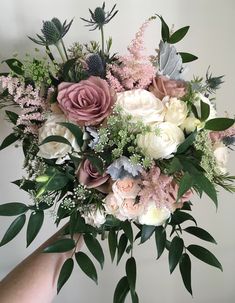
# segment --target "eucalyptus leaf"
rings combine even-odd
[[[70,251],[75,248],[75,241],[72,239],[59,239],[45,248],[44,248],[43,252],[48,253],[61,253],[65,252]]]
[[[194,179],[195,185],[196,185],[208,195],[215,204],[217,209],[218,206],[218,203],[216,190],[212,182],[203,174],[196,174],[194,175]]]
[[[170,37],[169,39],[169,43],[173,44],[178,42],[184,38],[188,31],[190,27],[188,26],[184,26],[186,27],[181,28],[173,33]]]
[[[63,265],[60,272],[57,284],[57,294],[59,293],[61,289],[68,280],[72,273],[74,266],[74,262],[72,258],[70,258],[66,260]]]
[[[187,253],[184,253],[181,258],[179,264],[181,276],[185,287],[192,296],[191,278],[191,262],[190,258]]]
[[[200,99],[201,114],[201,119],[202,121],[206,121],[210,114],[210,105],[206,103],[201,100]]]
[[[117,285],[115,290],[113,299],[113,303],[124,303],[127,295],[130,289],[129,288],[128,280],[126,276],[122,278],[121,278]]]
[[[192,146],[195,140],[197,133],[196,131],[192,132],[184,141],[184,142],[179,145],[177,149],[177,154],[181,154],[185,152],[190,146]]]
[[[117,264],[119,263],[126,249],[128,240],[125,234],[126,233],[122,234],[119,240],[117,248]]]
[[[128,259],[126,263],[126,274],[128,281],[129,286],[131,291],[134,292],[135,292],[136,280],[136,270],[137,272],[136,266],[136,262],[134,258],[135,257],[132,257]]]
[[[13,221],[10,226],[7,230],[2,239],[0,243],[0,247],[6,244],[12,240],[12,239],[16,237],[23,227],[25,223],[26,219],[26,215],[24,214],[22,214]]]
[[[159,227],[156,227],[155,232],[155,240],[157,248],[158,256],[157,258],[158,260],[164,251],[166,244],[166,233],[165,229],[161,226],[157,226]]]
[[[86,234],[85,233],[84,238],[85,243],[89,250],[96,259],[100,264],[100,265],[103,270],[104,260],[104,255],[103,250],[98,240],[91,235],[90,234]]]
[[[212,243],[217,244],[217,243],[213,237],[205,230],[201,228],[194,226],[190,226],[186,228],[183,230],[201,239]]]
[[[139,243],[143,243],[149,239],[150,239],[150,238],[154,232],[156,228],[156,226],[147,225],[143,225],[142,227],[141,238],[141,242]]]
[[[169,263],[170,273],[172,273],[177,265],[178,264],[183,252],[184,244],[183,239],[177,236],[175,236],[172,241],[170,246],[169,253]]]
[[[117,235],[115,231],[116,230],[111,229],[109,232],[108,239],[109,249],[111,257],[112,262],[113,261],[116,253],[117,247]]]
[[[132,245],[133,242],[133,232],[131,222],[130,223],[127,219],[126,221],[122,222],[121,226],[126,235]]]
[[[16,125],[19,115],[14,112],[7,110],[5,112],[10,121],[15,125]]]
[[[162,16],[158,15],[156,15],[160,18],[162,26],[161,29],[162,40],[165,42],[168,42],[169,40],[170,35],[170,31],[168,26]]]
[[[192,188],[193,184],[193,179],[191,175],[187,172],[186,172],[180,180],[179,187],[177,195],[177,201],[189,190]]]
[[[184,223],[186,221],[193,221],[197,226],[197,223],[193,216],[188,213],[181,211],[178,210],[174,212],[171,218],[170,224],[178,225]]]
[[[215,119],[208,120],[205,125],[205,129],[215,131],[223,131],[229,128],[234,125],[235,121],[234,119],[224,118],[213,118]]]
[[[181,56],[183,63],[186,63],[194,61],[198,59],[198,57],[192,54],[184,52],[179,52],[178,54]]]
[[[80,251],[75,254],[75,256],[77,263],[83,272],[97,284],[98,282],[97,272],[95,267],[93,263],[89,257],[84,253]]]
[[[2,150],[14,143],[19,140],[19,135],[14,134],[16,133],[12,133],[5,138],[0,146],[0,150]]]
[[[44,213],[41,209],[40,211],[32,212],[30,216],[27,228],[27,247],[29,246],[36,237],[38,234],[42,226],[44,219]]]
[[[25,213],[28,209],[27,205],[26,205],[22,203],[17,202],[13,202],[11,203],[1,204],[0,207],[0,216],[16,216]]]

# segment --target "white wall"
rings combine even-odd
[[[209,64],[215,75],[226,74],[226,82],[217,95],[217,106],[221,114],[226,110],[232,115],[235,111],[235,85],[234,76],[235,64],[234,55],[235,41],[234,37],[235,21],[235,0],[166,0],[162,1],[158,0],[121,0],[117,1],[109,0],[107,6],[118,3],[119,14],[107,28],[107,35],[112,35],[114,40],[114,50],[124,52],[126,46],[144,20],[155,13],[162,14],[167,21],[175,24],[176,28],[186,25],[191,25],[190,34],[177,48],[199,55],[199,60],[191,64],[189,76],[194,75],[204,75]],[[222,262],[224,269],[223,273],[196,260],[193,264],[193,280],[194,296],[193,300],[184,290],[178,270],[170,277],[166,254],[157,262],[154,242],[136,248],[135,254],[138,261],[138,286],[140,298],[140,302],[153,303],[157,302],[204,303],[231,303],[235,301],[235,291],[234,287],[235,273],[235,238],[233,233],[235,229],[234,213],[235,209],[234,196],[221,191],[220,198],[220,205],[217,215],[213,204],[207,199],[195,199],[194,215],[198,220],[199,226],[206,228],[214,235],[218,242],[218,246],[207,245],[217,256]],[[10,57],[16,50],[22,55],[27,52],[32,52],[35,46],[27,39],[26,35],[33,35],[38,32],[41,26],[41,20],[46,20],[55,16],[64,19],[76,18],[71,30],[66,39],[67,44],[77,40],[85,43],[89,39],[98,39],[98,32],[88,32],[79,17],[87,17],[88,9],[100,5],[102,1],[92,0],[81,1],[75,0],[20,0],[1,0],[0,17],[0,60]],[[108,261],[103,272],[99,272],[100,282],[98,288],[76,269],[71,279],[54,302],[59,303],[65,302],[70,303],[81,302],[85,303],[96,302],[110,303],[115,285],[124,272],[124,263],[117,268]],[[20,201],[27,202],[27,197],[8,182],[21,177],[22,155],[20,151],[12,147],[0,153],[0,202]],[[12,268],[54,231],[51,217],[48,214],[47,223],[39,237],[29,250],[25,248],[25,232],[5,247],[0,249],[0,278]],[[150,28],[146,37],[146,44],[150,50],[157,46],[160,36],[160,26],[159,21]],[[10,131],[10,127],[0,114],[0,142]],[[0,217],[0,238],[10,223],[10,220]],[[230,162],[230,171],[234,173],[235,154]],[[105,246],[106,256],[109,261],[107,246]],[[194,241],[193,237],[189,237],[187,241]]]

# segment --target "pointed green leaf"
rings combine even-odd
[[[119,240],[118,244],[117,259],[117,264],[119,263],[124,253],[127,246],[127,244],[128,240],[125,234],[122,234]]]
[[[179,154],[183,153],[194,143],[197,133],[195,130],[194,132],[189,135],[184,141],[184,142],[179,145],[177,149],[177,154]]]
[[[133,242],[133,232],[131,222],[130,223],[127,219],[126,221],[122,222],[121,226],[126,235],[132,245]]]
[[[187,172],[183,175],[183,176],[180,181],[179,186],[177,197],[177,201],[189,190],[190,190],[193,185],[193,179],[191,175]]]
[[[3,141],[0,147],[0,150],[2,150],[14,143],[19,140],[19,136],[14,133],[12,133],[6,137]]]
[[[191,260],[187,253],[183,254],[180,260],[179,264],[181,276],[186,289],[187,289],[190,294],[192,295],[191,278]]]
[[[184,52],[179,52],[179,53],[181,56],[183,63],[186,63],[194,61],[198,59],[198,57],[192,54]]]
[[[143,225],[142,227],[141,238],[141,242],[139,243],[143,243],[149,239],[150,239],[150,238],[154,232],[156,227],[156,226],[147,225]]]
[[[19,115],[14,112],[6,110],[5,112],[10,121],[15,125],[16,125]]]
[[[12,222],[10,226],[7,230],[0,243],[0,246],[2,246],[6,244],[12,240],[12,239],[16,237],[19,232],[20,232],[24,225],[26,220],[26,217],[24,213],[23,215],[22,215],[18,217]]]
[[[85,243],[89,250],[96,259],[100,264],[101,268],[103,268],[104,262],[104,254],[101,246],[98,240],[91,235],[90,234],[86,234],[85,233],[84,238]]]
[[[201,228],[194,226],[190,226],[186,228],[183,230],[201,239],[212,243],[217,244],[217,243],[213,237],[205,230]]]
[[[24,74],[23,64],[18,60],[16,58],[12,58],[10,59],[5,60],[2,62],[5,62],[8,66],[15,74],[23,76]]]
[[[206,103],[201,100],[200,102],[201,112],[201,119],[202,121],[206,121],[210,114],[210,105]]]
[[[214,131],[222,131],[227,129],[231,127],[235,122],[235,120],[234,119],[224,118],[213,118],[215,119],[208,120],[205,125],[205,129],[211,130]]]
[[[196,185],[209,196],[214,203],[215,203],[217,209],[218,206],[218,203],[216,190],[213,184],[205,175],[201,174],[196,174],[194,175],[194,179],[195,185]]]
[[[178,42],[184,38],[184,37],[187,33],[190,27],[188,26],[181,28],[173,33],[169,39],[169,43],[174,44]]]
[[[174,212],[171,218],[170,225],[171,223],[175,225],[181,224],[186,221],[193,221],[197,226],[197,223],[195,219],[194,220],[193,216],[188,213],[181,211],[178,210]]]
[[[78,252],[75,254],[76,260],[77,262],[82,271],[97,284],[98,280],[97,273],[96,269],[93,263],[89,257],[84,253],[82,252]]]
[[[187,248],[188,251],[194,256],[200,260],[210,265],[219,268],[222,272],[223,270],[221,263],[218,260],[210,251],[205,248],[198,245],[189,245]]]
[[[121,279],[120,280],[117,285],[115,290],[113,299],[113,303],[124,303],[125,301],[125,299],[129,291],[129,286],[127,277],[126,276]]]
[[[25,213],[28,209],[28,208],[25,204],[17,202],[11,202],[13,203],[8,203],[0,205],[0,216],[14,216],[19,215]]]
[[[57,294],[59,293],[61,289],[68,280],[71,275],[72,272],[74,267],[74,262],[72,258],[70,258],[66,260],[63,265],[60,272],[57,284]]]
[[[166,244],[166,233],[165,229],[161,226],[157,226],[159,227],[156,227],[155,232],[155,240],[157,248],[158,255],[157,259],[159,259],[163,252],[165,248]]]
[[[35,211],[37,212],[32,212],[30,216],[27,228],[27,247],[29,246],[36,237],[38,234],[42,226],[44,219],[44,212],[42,211]]]
[[[183,252],[184,244],[183,239],[177,236],[175,236],[172,241],[170,246],[169,255],[169,263],[170,273],[172,273],[177,265],[181,257]]]
[[[117,235],[115,231],[115,229],[114,231],[113,229],[109,231],[108,239],[109,249],[111,257],[112,262],[113,262],[115,255],[117,247]]]
[[[135,257],[132,257],[128,259],[126,263],[126,274],[129,286],[131,291],[134,292],[135,292],[136,280],[136,262],[134,258]]]
[[[45,248],[44,248],[43,252],[48,253],[60,253],[70,251],[75,248],[75,241],[72,239],[59,239]]]
[[[64,122],[63,122],[59,123],[59,124],[67,128],[74,136],[77,142],[78,146],[82,147],[83,145],[83,133],[80,127],[79,126],[72,123]]]
[[[40,145],[41,145],[52,142],[62,143],[67,145],[71,146],[71,143],[65,138],[61,136],[56,135],[52,135],[47,137],[41,142],[40,141]]]
[[[169,28],[162,16],[158,15],[156,15],[160,18],[162,26],[161,30],[162,40],[165,42],[169,42],[170,32]]]

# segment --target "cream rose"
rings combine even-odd
[[[141,148],[143,153],[154,159],[159,159],[163,158],[167,159],[171,157],[176,151],[178,146],[183,142],[185,138],[182,130],[174,124],[169,122],[163,122],[158,125],[158,130],[139,135],[137,139],[137,145]]]
[[[227,166],[229,153],[228,152],[228,148],[221,142],[216,142],[213,146],[214,154],[216,161],[217,166],[221,173],[224,174],[227,172]]]
[[[159,226],[163,225],[170,216],[171,214],[170,210],[165,207],[160,208],[156,207],[156,205],[154,201],[150,201],[146,207],[145,211],[144,212],[138,219],[139,223],[143,225],[148,225]]]
[[[150,92],[143,89],[134,89],[136,90],[131,90],[123,92],[117,93],[117,105],[121,107],[125,113],[130,115],[133,117],[132,120],[133,122],[140,121],[147,125],[149,124],[153,124],[157,122],[163,121],[164,117],[164,106],[161,100],[156,97]]]
[[[198,119],[193,116],[189,116],[189,118],[188,116],[180,126],[181,128],[182,129],[188,134],[196,130],[196,129],[200,129],[203,128],[204,123],[202,122]]]
[[[183,101],[180,100],[176,98],[169,98],[167,97],[163,99],[163,103],[165,103],[166,111],[165,117],[165,121],[170,122],[178,126],[182,124],[186,118],[188,113],[188,111],[187,104]]]
[[[58,123],[62,122],[66,122],[66,117],[62,114],[51,114],[45,123],[39,130],[39,143],[41,142],[48,137],[53,135],[60,136],[68,140],[75,151],[80,151],[79,147],[76,142],[76,140],[72,133],[66,128]],[[48,143],[41,145],[39,145],[39,149],[38,156],[48,159],[57,159],[65,157],[66,155],[72,151],[72,148],[68,145],[63,143],[53,142],[48,142]]]
[[[91,225],[95,227],[99,227],[103,224],[105,223],[106,217],[105,219],[105,214],[104,210],[100,209],[95,209],[86,214],[83,214],[83,216],[85,220],[86,223]]]

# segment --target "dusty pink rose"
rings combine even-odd
[[[143,214],[144,210],[144,205],[140,202],[136,203],[136,200],[131,198],[126,198],[128,199],[124,199],[124,200],[120,206],[119,210],[121,215],[125,217],[126,219],[131,220],[135,219],[139,216]]]
[[[113,185],[112,187],[113,191],[117,198],[121,199],[119,200],[128,199],[135,199],[137,196],[141,188],[140,187],[137,180],[129,177],[125,177],[127,178],[117,180]]]
[[[106,186],[103,184],[106,183],[108,181],[109,177],[109,175],[107,174],[100,175],[88,159],[85,159],[81,164],[77,172],[77,177],[80,184],[84,185],[88,188],[96,188],[96,189],[101,191],[102,192],[106,192]]]
[[[178,80],[171,80],[164,76],[157,76],[153,81],[153,82],[149,89],[156,97],[162,100],[165,96],[180,98],[184,96],[186,92],[186,84],[184,81]]]
[[[113,104],[114,104],[115,98],[106,81],[99,77],[91,76],[87,80],[83,80],[78,83],[71,83],[65,82],[61,83],[58,87],[58,95],[57,99],[60,107],[63,112],[64,112],[68,119],[82,126],[95,125],[99,125],[111,112]]]

